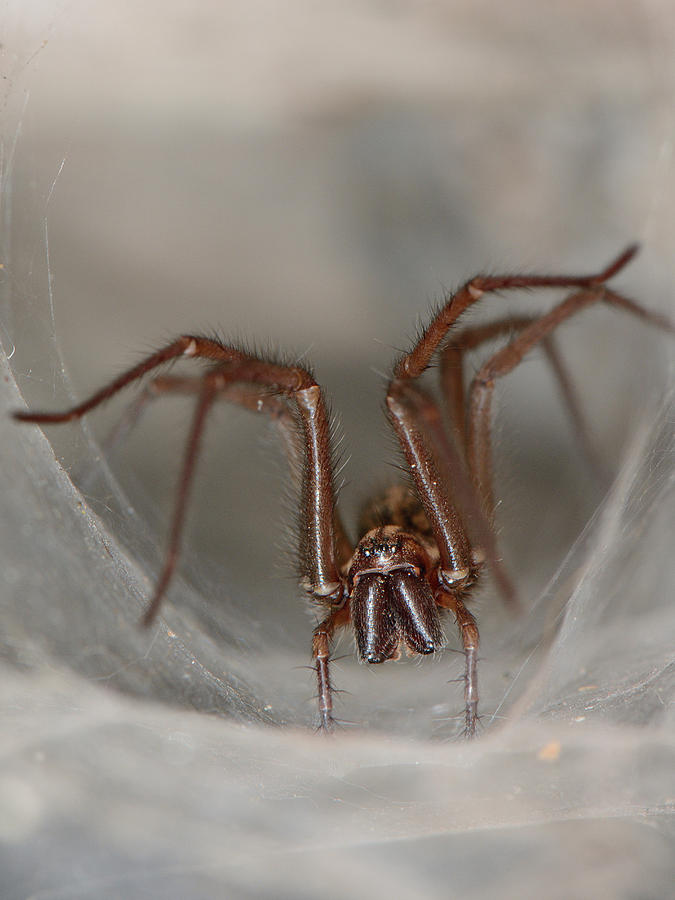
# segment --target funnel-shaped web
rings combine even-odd
[[[332,740],[317,737],[309,643],[312,627],[291,580],[273,577],[275,531],[262,513],[266,563],[255,555],[258,525],[250,529],[242,558],[213,562],[189,533],[179,572],[159,620],[149,632],[137,627],[161,562],[166,511],[156,514],[122,478],[125,457],[104,455],[86,423],[43,431],[10,422],[8,411],[25,406],[62,408],[103,382],[115,365],[96,358],[105,342],[118,369],[171,334],[215,324],[229,336],[265,334],[293,353],[312,347],[321,380],[337,383],[365,360],[359,383],[336,400],[351,447],[368,449],[348,474],[366,492],[369,483],[370,429],[382,399],[371,366],[384,370],[441,284],[486,269],[590,270],[632,239],[645,247],[625,287],[635,299],[672,315],[674,15],[668,4],[398,4],[276,5],[265,0],[228,4],[23,4],[3,5],[0,273],[0,755],[0,895],[3,899],[317,897],[661,898],[672,893],[672,810],[675,733],[675,388],[659,358],[666,341],[654,334],[615,341],[608,313],[588,320],[592,343],[561,335],[560,352],[597,374],[579,381],[601,395],[598,418],[624,408],[635,424],[615,432],[625,445],[609,492],[572,545],[555,546],[551,569],[527,578],[546,536],[578,498],[560,460],[550,463],[557,488],[538,501],[536,526],[520,536],[508,478],[498,483],[500,540],[528,612],[516,621],[500,606],[488,581],[475,606],[481,626],[480,694],[484,733],[471,745],[454,738],[461,729],[462,663],[451,622],[445,626],[449,647],[434,660],[358,666],[347,639],[336,650],[336,712],[352,719]],[[239,486],[231,462],[204,470],[213,531],[227,544],[229,502]],[[515,438],[537,485],[548,425],[526,399]],[[152,475],[163,442],[180,448],[181,412],[167,430],[150,427],[143,475]],[[237,437],[223,408],[207,435],[216,456]],[[529,362],[496,406],[514,411],[537,364]],[[88,355],[90,371],[73,392],[63,372]],[[237,451],[258,479],[266,462],[247,442]],[[507,462],[515,439],[498,418],[498,457]],[[326,321],[311,320],[321,301]],[[259,297],[262,320],[251,327]]]

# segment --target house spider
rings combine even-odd
[[[351,544],[337,511],[330,423],[323,392],[308,367],[271,361],[214,338],[185,334],[160,349],[79,404],[61,412],[15,412],[15,419],[42,425],[79,419],[127,386],[163,365],[187,357],[211,362],[203,373],[195,377],[154,376],[136,405],[136,416],[147,398],[167,393],[196,394],[195,408],[182,465],[164,565],[142,623],[147,627],[155,619],[175,569],[191,483],[207,416],[218,397],[253,411],[266,413],[276,422],[300,487],[298,562],[300,583],[310,600],[324,610],[324,617],[313,631],[312,652],[317,679],[320,728],[329,732],[334,724],[329,666],[332,640],[337,629],[352,623],[359,659],[372,665],[398,658],[403,647],[411,655],[438,652],[445,644],[439,611],[450,610],[456,619],[465,658],[464,689],[465,733],[474,736],[478,717],[477,657],[479,636],[476,620],[465,604],[487,564],[505,602],[516,608],[516,596],[499,558],[493,528],[494,507],[491,454],[491,404],[496,381],[513,370],[538,342],[545,350],[581,439],[587,435],[571,383],[552,343],[552,332],[564,321],[599,300],[633,314],[658,327],[675,332],[674,324],[611,289],[606,283],[628,264],[638,250],[633,244],[599,273],[585,276],[515,275],[474,277],[443,303],[410,351],[397,360],[386,393],[386,414],[400,443],[410,476],[410,484],[391,487],[371,502],[361,516],[356,545]],[[450,331],[468,309],[486,294],[509,290],[559,287],[574,291],[544,315],[499,318],[491,323]],[[462,356],[483,343],[505,334],[509,341],[481,366],[465,392]],[[447,433],[438,404],[417,380],[439,354],[440,380],[452,432]]]

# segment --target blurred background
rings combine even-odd
[[[3,427],[6,704],[19,716],[9,789],[16,826],[8,826],[7,897],[97,896],[218,896],[221,890],[301,897],[300,872],[309,896],[360,896],[354,882],[342,884],[340,858],[357,867],[364,895],[375,883],[448,897],[447,869],[430,865],[429,823],[465,897],[489,894],[494,877],[506,896],[540,896],[532,853],[569,876],[566,853],[590,844],[601,848],[576,877],[588,896],[612,896],[645,873],[615,848],[640,846],[651,863],[654,897],[672,865],[656,829],[647,837],[629,817],[668,796],[664,745],[672,748],[672,545],[672,408],[663,401],[674,349],[662,335],[605,308],[567,325],[559,343],[585,399],[598,452],[617,479],[611,497],[588,469],[561,410],[554,383],[536,354],[500,387],[495,430],[500,541],[530,617],[516,624],[502,610],[488,581],[476,604],[483,644],[481,685],[486,737],[475,749],[458,744],[461,656],[366,669],[353,661],[350,637],[341,642],[336,670],[340,715],[352,722],[321,763],[312,733],[274,731],[273,725],[312,727],[315,713],[308,649],[312,623],[293,583],[283,459],[263,422],[222,405],[213,416],[195,490],[182,565],[160,625],[149,635],[135,627],[156,575],[191,405],[179,397],[156,403],[124,446],[103,454],[98,443],[125,408],[123,398],[84,424],[47,432],[72,488],[37,429]],[[371,490],[393,479],[398,458],[381,414],[385,375],[443,295],[479,271],[596,271],[634,239],[643,250],[617,282],[628,295],[673,316],[675,11],[660,0],[553,4],[484,2],[307,4],[266,2],[10,2],[2,5],[2,198],[0,335],[10,363],[5,404],[57,409],[84,395],[179,332],[213,331],[311,361],[341,423],[348,465],[341,500],[348,525]],[[297,869],[287,861],[320,825],[339,844],[335,805],[354,804],[353,840],[328,863],[309,854]],[[541,748],[577,740],[575,761],[556,773],[557,787],[522,787]],[[652,754],[651,780],[617,802],[617,788],[645,753]],[[486,301],[484,313],[549,308],[554,295]],[[26,861],[53,842],[58,821],[69,823],[63,846],[34,874]],[[345,790],[348,769],[385,805],[377,811]],[[483,871],[483,854],[517,857],[516,844],[531,862]],[[243,861],[270,860],[274,846],[284,888]],[[600,795],[586,798],[582,789],[607,769],[608,747],[618,756]],[[157,765],[167,779],[181,771],[170,801],[152,783]],[[46,751],[55,723],[81,712],[58,746]],[[187,874],[168,886],[166,869],[178,846]],[[245,829],[234,856],[217,854],[230,831]],[[302,827],[288,832],[292,797],[302,796]],[[108,759],[98,717],[124,752]],[[24,772],[26,746],[51,764]],[[122,891],[117,878],[133,857],[137,867]],[[391,875],[392,839],[407,841]],[[144,743],[146,735],[171,748],[155,755]],[[160,834],[128,830],[137,816]],[[570,829],[568,809],[592,832]],[[363,841],[384,842],[371,859]],[[279,778],[278,760],[298,776]],[[481,823],[484,836],[459,841]],[[551,648],[551,625],[563,622]]]

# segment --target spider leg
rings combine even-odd
[[[217,398],[241,407],[255,414],[264,414],[270,417],[278,433],[296,487],[301,490],[303,463],[303,450],[299,436],[298,424],[287,399],[255,385],[236,383],[221,378],[216,380]],[[160,375],[154,379],[132,403],[118,424],[104,442],[104,449],[108,451],[118,444],[136,424],[150,401],[165,394],[195,394],[201,389],[202,377]],[[337,553],[340,566],[348,560],[352,552],[352,547],[347,535],[337,506],[334,511]]]
[[[293,476],[298,477],[301,470],[302,460],[302,450],[299,444],[296,423],[288,404],[285,399],[252,385],[228,383],[217,385],[218,391],[217,399],[222,399],[256,413],[267,413],[277,427]],[[118,422],[104,440],[102,445],[106,453],[114,450],[136,426],[152,400],[167,394],[194,395],[202,389],[203,376],[188,376],[160,375],[153,379],[129,405]]]
[[[120,418],[101,442],[101,447],[106,457],[111,456],[135,428],[141,419],[151,402],[159,393],[154,390],[158,379],[155,379],[143,388],[139,393],[128,405]],[[195,379],[200,385],[202,379]]]
[[[453,612],[463,645],[465,660],[464,691],[465,711],[465,735],[470,738],[475,736],[477,717],[478,693],[477,658],[479,643],[479,634],[476,620],[456,594],[448,592],[441,592],[436,598],[437,603]]]
[[[452,335],[441,354],[441,384],[448,407],[457,445],[466,450],[466,418],[465,401],[466,397],[463,362],[466,353],[495,338],[521,330],[536,320],[536,316],[510,316],[484,325],[472,326]],[[560,391],[577,440],[591,469],[602,482],[609,482],[608,473],[593,446],[588,425],[578,396],[568,370],[561,357],[552,335],[548,334],[542,340],[542,346]]]
[[[440,557],[437,573],[438,589],[435,593],[437,604],[452,609],[461,636],[465,660],[465,729],[468,737],[474,737],[476,728],[478,695],[477,657],[479,637],[476,621],[457,595],[470,585],[482,563],[472,550],[460,512],[470,521],[492,570],[501,593],[508,604],[518,606],[512,585],[498,558],[494,532],[483,514],[459,453],[444,432],[438,407],[432,398],[417,385],[395,378],[390,384],[387,400],[388,409],[392,423],[403,448],[420,499],[433,530]],[[450,484],[456,504],[450,500]]]
[[[332,695],[334,690],[331,683],[329,669],[331,641],[336,630],[349,622],[349,608],[347,604],[342,607],[334,610],[315,628],[312,644],[312,655],[315,661],[315,669],[317,677],[320,720],[320,728],[328,733],[334,727]]]
[[[148,627],[156,617],[166,590],[171,580],[176,565],[189,494],[207,415],[212,405],[215,395],[213,376],[207,376],[203,378],[185,451],[171,524],[169,541],[162,570],[156,586],[152,600],[142,619],[143,626]]]
[[[284,416],[290,417],[290,411],[281,399],[273,395],[264,398],[260,396],[260,390],[251,389],[251,385],[231,384],[221,373],[216,372],[197,378],[162,376],[156,379],[140,397],[148,396],[148,389],[155,396],[168,392],[199,393],[191,430],[188,438],[170,530],[170,536],[163,567],[151,602],[143,617],[142,624],[147,627],[152,623],[156,616],[175,569],[184,522],[188,498],[207,414],[218,391],[231,401],[251,408],[254,401],[256,410],[276,413],[281,421],[288,425]]]
[[[390,384],[387,400],[389,415],[404,452],[419,496],[432,529],[440,554],[439,578],[444,586],[452,589],[470,580],[485,559],[489,562],[499,589],[507,604],[517,607],[517,599],[511,582],[498,556],[494,532],[479,503],[461,455],[445,433],[438,406],[433,398],[418,385],[395,379]],[[470,523],[473,535],[480,544],[480,551],[473,551],[464,522]]]
[[[552,371],[558,383],[564,405],[573,428],[573,432],[590,469],[601,484],[608,485],[611,480],[611,475],[609,470],[595,448],[591,436],[591,432],[581,404],[579,395],[574,386],[569,371],[561,356],[555,338],[550,334],[542,339],[542,346],[546,355]]]
[[[432,400],[419,387],[396,377],[389,384],[386,399],[387,409],[391,423],[402,447],[408,466],[440,553],[439,577],[445,586],[451,588],[458,582],[466,582],[472,566],[470,542],[455,499],[451,497],[449,486],[452,481],[465,483],[458,454],[452,451],[447,456],[439,452],[440,430],[436,425],[438,412]]]
[[[453,588],[452,571],[469,566],[468,541],[456,508],[449,498],[449,484],[440,477],[438,462],[429,451],[429,428],[423,433],[418,409],[419,403],[409,391],[410,384],[424,372],[452,326],[465,311],[489,292],[542,287],[577,287],[588,292],[600,286],[628,263],[638,250],[637,245],[631,245],[601,272],[586,276],[508,275],[496,276],[476,276],[448,298],[410,352],[401,357],[396,364],[387,394],[387,404],[390,418],[401,444],[426,513],[434,532],[441,556],[440,577],[449,577],[447,587]],[[476,476],[484,471],[476,466],[475,447],[479,445],[484,456],[485,441],[469,440],[468,455],[470,472],[478,488],[484,515],[491,519],[493,508],[491,491],[485,491],[486,478]],[[488,553],[488,561],[506,599],[513,598],[513,591],[495,553]],[[476,505],[475,500],[463,509],[466,515]],[[477,412],[472,409],[472,418],[476,418]],[[453,483],[456,496],[459,491]],[[489,456],[486,463],[489,470]]]
[[[641,306],[606,288],[599,281],[565,298],[546,314],[527,324],[512,341],[492,356],[479,370],[472,382],[469,393],[470,399],[470,409],[468,419],[467,454],[469,467],[485,508],[491,516],[494,509],[491,452],[491,403],[496,381],[513,370],[537,343],[545,341],[560,324],[587,307],[603,300],[627,311],[660,328],[675,332],[675,326],[666,318],[650,312]]]
[[[196,357],[196,338],[189,336],[182,336],[126,371],[82,402],[64,411],[55,413],[24,411],[15,411],[12,416],[17,420],[37,424],[59,424],[78,419],[118,393],[126,387],[161,365],[172,362],[181,357]]]
[[[452,327],[462,314],[486,294],[508,290],[543,288],[587,288],[604,283],[626,266],[639,250],[637,244],[628,247],[601,272],[586,276],[507,275],[489,276],[476,276],[449,297],[434,317],[411,351],[400,358],[394,369],[394,376],[402,378],[416,378],[428,367],[434,354]]]
[[[279,396],[263,392],[253,385],[224,383],[222,378],[210,376],[210,387],[214,393],[213,400],[222,398],[255,412],[265,412],[270,415],[276,425],[294,476],[298,479],[301,468],[301,449],[298,444],[296,424],[287,402]],[[192,476],[199,452],[199,442],[204,423],[203,419],[196,432],[194,426],[189,439],[179,483],[179,492],[171,523],[170,538],[161,574],[151,603],[143,618],[143,625],[147,626],[154,620],[175,568],[184,520],[186,503]],[[162,375],[153,379],[128,406],[121,418],[104,440],[102,446],[106,454],[110,454],[138,423],[151,401],[166,394],[202,394],[209,376],[184,376]],[[345,535],[340,521],[340,535]],[[201,401],[200,396],[197,408],[199,414]],[[208,410],[203,410],[204,419]]]
[[[617,292],[610,288],[605,288],[603,299],[611,305],[613,305],[641,319],[648,324],[659,329],[675,333],[675,322],[667,316],[657,313],[647,309],[643,306]]]
[[[199,400],[186,452],[172,528],[169,551],[158,589],[144,620],[146,625],[156,613],[173,570],[187,496],[205,418],[217,392],[234,383],[252,384],[284,395],[295,402],[301,423],[303,455],[301,483],[301,512],[299,524],[299,567],[302,585],[311,599],[332,607],[341,607],[344,602],[344,588],[339,566],[329,417],[322,391],[308,370],[299,366],[275,364],[213,339],[185,334],[122,374],[82,403],[59,413],[18,412],[14,414],[16,419],[41,424],[66,422],[79,418],[155,368],[182,357],[206,359],[218,364],[203,379],[204,389]]]
[[[493,507],[489,462],[489,418],[473,402],[466,446],[469,470],[478,492],[478,498],[473,496],[469,479],[465,475],[460,454],[446,438],[434,403],[414,382],[430,364],[435,353],[446,339],[449,330],[465,311],[489,292],[542,287],[580,288],[580,296],[595,296],[605,281],[622,269],[638,251],[635,245],[629,247],[601,272],[588,276],[547,276],[533,275],[477,276],[448,298],[410,352],[401,357],[395,365],[386,398],[389,417],[400,442],[420,499],[433,532],[440,558],[437,573],[441,596],[449,596],[462,635],[465,657],[465,699],[467,734],[474,734],[476,724],[477,680],[476,661],[478,634],[475,621],[457,596],[469,583],[480,563],[472,555],[466,528],[460,513],[477,527],[488,561],[504,599],[515,605],[515,594],[498,558],[491,526]],[[449,402],[455,423],[464,421],[463,387],[456,382]],[[523,330],[538,327],[536,322]],[[483,425],[483,431],[477,430],[477,423]]]

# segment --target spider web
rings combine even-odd
[[[672,819],[675,662],[672,587],[675,582],[675,395],[663,362],[669,350],[657,335],[636,336],[634,323],[609,354],[590,346],[603,365],[640,363],[646,373],[633,393],[614,375],[601,385],[599,412],[608,415],[624,392],[627,414],[604,443],[625,443],[611,492],[587,512],[586,523],[521,590],[532,610],[514,623],[485,596],[477,605],[483,640],[480,682],[485,735],[472,746],[454,739],[462,689],[447,683],[461,672],[461,658],[452,652],[429,664],[365,669],[346,658],[335,665],[341,713],[360,725],[325,743],[306,730],[314,709],[306,640],[310,630],[289,584],[277,586],[281,599],[259,612],[263,587],[189,551],[161,624],[149,635],[135,627],[159,563],[155,500],[138,501],[135,482],[119,484],[86,425],[48,433],[7,424],[7,412],[23,404],[61,406],[73,395],[62,364],[104,334],[76,332],[64,311],[69,249],[58,226],[60,202],[68,206],[70,173],[83,167],[78,132],[65,140],[39,100],[53,74],[48,50],[78,46],[78,7],[22,15],[9,4],[2,141],[1,336],[7,359],[2,359],[2,622],[3,772],[0,776],[3,897],[363,896],[381,894],[496,896],[665,896],[673,874],[667,828]],[[587,234],[610,227],[621,216],[647,246],[631,291],[650,306],[672,310],[673,165],[673,17],[669,8],[655,3],[621,9],[634,23],[595,43],[578,77],[641,84],[633,99],[599,87],[593,121],[612,150],[601,158],[621,185],[609,196],[583,198],[593,215]],[[521,261],[503,236],[440,204],[439,219],[455,228],[458,250],[433,249],[438,221],[401,238],[394,202],[405,203],[403,217],[423,216],[435,186],[422,178],[394,196],[396,160],[381,153],[384,128],[373,140],[368,172],[387,196],[389,253],[370,248],[384,301],[369,332],[389,339],[385,314],[409,324],[415,305],[396,310],[395,282],[416,297],[426,269],[433,289],[443,253],[468,253],[454,264],[465,275],[483,264],[484,247]],[[451,47],[463,59],[480,33],[483,59],[498,59],[510,103],[538,75],[551,97],[557,84],[574,90],[573,75],[544,69],[535,48],[557,27],[571,39],[602,36],[602,4],[581,22],[539,20],[525,2],[510,6],[518,32],[491,9],[488,24],[461,3],[447,15],[462,39]],[[439,110],[422,99],[448,83],[425,19],[390,19],[364,3],[353,3],[331,23],[312,23],[316,34],[355,27],[397,62],[387,74],[382,120],[421,58],[428,59],[427,81],[414,82],[416,102],[394,129],[400,147]],[[551,223],[550,245],[529,223],[532,265],[569,259],[563,236],[576,220],[550,186],[570,168],[589,167],[582,184],[594,183],[593,136],[564,133],[565,108],[548,112],[559,155],[550,171],[532,175]],[[343,65],[324,73],[316,95],[291,77],[273,79],[301,133],[307,111],[324,112],[372,87],[372,48],[352,62],[351,81],[335,83]],[[479,166],[486,193],[464,198],[482,220],[502,229],[514,198],[493,165],[518,149],[499,133]],[[232,96],[237,127],[250,127],[241,110],[268,121],[267,72]],[[288,31],[264,58],[333,58],[320,40],[294,44]],[[139,51],[122,22],[106,21],[102,8],[87,38],[114,26],[129,59],[153,60],[152,49]],[[546,495],[560,506],[580,473],[576,468]],[[241,9],[237,27],[260,34],[247,17],[272,12],[262,3]],[[637,191],[624,179],[634,157],[649,173]],[[456,149],[456,166],[483,142],[479,132]],[[617,249],[588,242],[589,266]],[[642,145],[635,136],[643,123],[646,96],[652,129]],[[336,169],[343,174],[364,168],[359,154]],[[471,116],[460,120],[468,130],[480,109],[477,86]],[[150,6],[142,6],[138,25],[155,24]],[[76,245],[73,268],[90,264]],[[514,386],[501,402],[504,409],[521,389]],[[359,431],[347,407],[347,434]],[[541,506],[541,523],[558,521]],[[383,214],[377,196],[367,214]],[[404,170],[416,155],[403,149]],[[231,64],[245,72],[246,55]],[[118,233],[102,246],[106,257]]]

